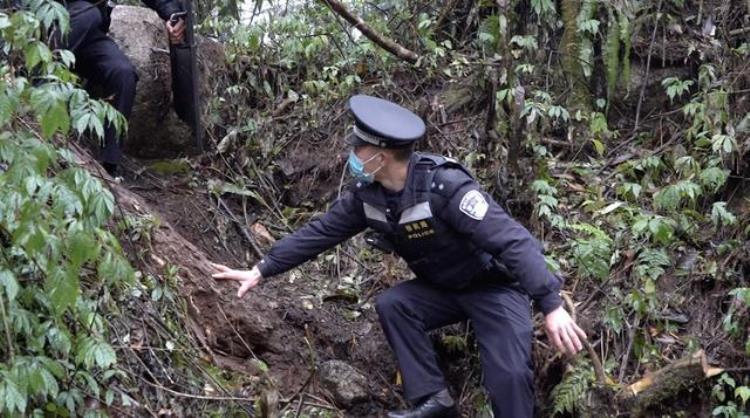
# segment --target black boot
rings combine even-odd
[[[393,411],[388,413],[388,418],[453,418],[458,417],[457,408],[447,389],[445,389],[432,395],[413,408],[408,410],[398,411]]]
[[[106,162],[103,162],[102,165],[103,167],[111,177],[116,178],[119,174],[118,164]]]

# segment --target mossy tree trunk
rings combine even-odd
[[[586,78],[580,61],[581,43],[581,39],[578,29],[578,17],[583,9],[586,0],[562,0],[561,5],[561,11],[564,28],[560,46],[560,51],[562,59],[562,68],[569,85],[570,89],[566,105],[571,114],[579,110],[590,110],[591,98],[587,84]]]
[[[515,73],[510,45],[511,33],[511,24],[514,18],[513,13],[513,8],[516,2],[511,0],[495,0],[498,8],[499,32],[496,49],[503,62],[499,71],[491,71],[492,85],[486,128],[491,139],[498,136],[498,130],[506,132],[508,140],[508,163],[512,173],[519,173],[518,161],[522,147],[523,135],[523,124],[521,118],[521,113],[523,109],[523,102],[524,92]],[[499,89],[509,89],[513,98],[509,106],[505,101],[500,107],[496,101],[496,93]],[[503,129],[498,129],[498,113],[502,113],[500,119],[506,124]]]

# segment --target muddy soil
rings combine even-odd
[[[294,397],[303,392],[317,398],[317,403],[340,408],[339,415],[356,417],[379,417],[389,409],[404,406],[394,359],[381,331],[373,305],[378,292],[409,276],[402,263],[368,249],[360,237],[287,273],[267,280],[241,300],[237,300],[235,284],[213,282],[206,264],[208,260],[239,268],[251,267],[258,259],[240,228],[252,231],[252,225],[257,223],[277,232],[262,207],[256,207],[236,195],[223,195],[221,202],[207,190],[207,180],[216,174],[194,162],[190,170],[167,174],[152,170],[149,161],[132,161],[127,165],[124,186],[149,206],[143,210],[153,213],[174,230],[176,240],[184,240],[183,253],[173,249],[166,252],[167,258],[189,270],[179,292],[188,302],[198,337],[220,367],[260,377],[258,361],[268,365],[268,373],[283,398]],[[481,390],[479,359],[469,326],[464,322],[436,332],[433,337],[452,392],[459,402],[465,417],[481,416],[477,409],[486,403]],[[284,193],[281,204],[295,205],[305,201],[318,208],[332,199],[338,189],[342,162],[335,158],[324,162],[325,170],[310,168],[280,174],[292,184]],[[335,396],[321,384],[318,373],[324,363],[334,359],[348,363],[366,378],[369,400],[351,405],[336,405]],[[554,356],[541,331],[540,317],[536,316],[537,341],[534,347],[539,417],[548,412],[549,392],[560,381],[566,360]],[[714,292],[708,289],[695,301],[689,328],[691,335],[712,335],[705,327],[718,327],[721,301],[711,296]],[[697,416],[706,411],[709,387],[700,387],[690,396],[685,396],[669,404],[668,410],[681,409]],[[732,357],[730,343],[709,338],[701,343],[713,357]],[[316,178],[320,189],[312,189],[307,182],[293,182],[307,176]],[[593,317],[597,309],[594,304],[578,314]],[[272,244],[254,235],[262,252]],[[588,328],[591,338],[604,331]],[[305,159],[288,163],[302,168]],[[169,247],[169,243],[155,242],[155,246]],[[246,392],[257,395],[257,386]]]
[[[394,361],[377,321],[373,306],[375,292],[384,286],[377,271],[362,279],[361,298],[352,297],[351,291],[341,291],[341,277],[354,273],[358,265],[345,253],[357,249],[343,249],[338,273],[330,274],[320,263],[313,261],[291,272],[267,280],[240,301],[236,297],[233,283],[212,283],[211,277],[205,276],[206,288],[201,288],[200,281],[184,280],[181,293],[188,296],[212,351],[224,361],[224,367],[235,365],[250,373],[258,372],[249,364],[254,358],[267,364],[269,374],[279,387],[282,397],[289,397],[303,389],[333,404],[333,395],[320,386],[317,378],[309,376],[325,361],[333,359],[344,360],[368,378],[370,400],[352,406],[344,414],[348,416],[381,416],[385,410],[403,404],[396,384],[396,371]],[[151,162],[131,160],[126,166],[124,186],[147,202],[154,214],[200,250],[212,261],[239,268],[251,266],[259,260],[236,225],[205,186],[205,181],[187,173],[165,174],[149,169]],[[256,220],[261,209],[243,206],[240,200],[227,195],[221,199],[239,219]],[[221,288],[222,296],[213,295],[209,287]],[[264,251],[270,246],[259,240]]]

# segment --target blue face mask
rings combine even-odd
[[[379,155],[379,153],[374,155],[367,160],[363,161],[355,154],[353,150],[349,153],[348,161],[349,171],[353,178],[359,182],[361,182],[364,184],[371,184],[374,180],[374,175],[382,166],[377,169],[371,173],[366,172],[364,166],[369,162]]]

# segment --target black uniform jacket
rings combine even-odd
[[[440,156],[416,153],[410,158],[408,174],[404,190],[398,194],[390,192],[377,183],[368,185],[354,184],[335,201],[328,212],[277,242],[258,265],[261,275],[268,277],[287,271],[369,227],[383,234],[392,245],[395,252],[403,258],[417,277],[446,289],[461,289],[478,280],[494,276],[500,280],[504,270],[533,298],[545,315],[561,305],[559,293],[560,279],[548,270],[539,244],[524,227],[514,220],[480,186],[460,164]]]

